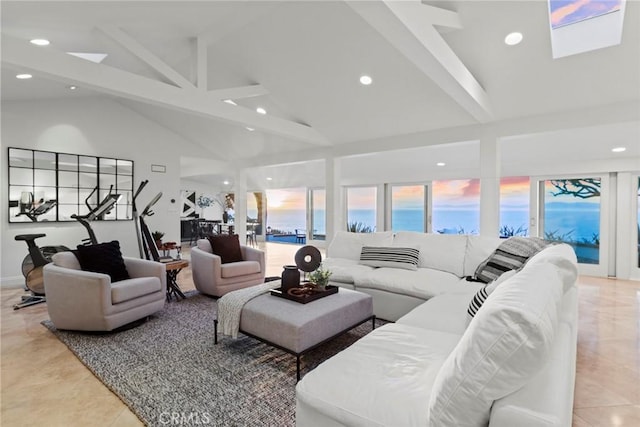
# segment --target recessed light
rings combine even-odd
[[[367,75],[364,75],[360,77],[360,83],[364,85],[369,85],[372,83],[372,79],[371,77]]]
[[[33,39],[29,42],[35,45],[42,46],[46,46],[50,44],[49,40],[43,39]]]
[[[226,180],[224,181],[223,182],[224,185],[229,185],[229,181]]]
[[[626,151],[626,147],[617,147],[610,150],[613,152],[618,153]]]
[[[223,102],[227,103],[234,106],[238,106],[237,105],[233,100],[229,99],[225,99]]]
[[[270,181],[274,178],[270,177],[267,177],[266,180],[268,181]]]
[[[246,127],[247,130],[251,132],[253,132],[255,129],[256,128]]]
[[[19,79],[31,79],[33,76],[30,74],[23,73],[25,74],[20,74],[16,75],[16,78]]]
[[[267,113],[265,109],[261,107],[259,107],[256,109],[257,113],[262,114],[263,114],[263,115]]]
[[[77,86],[73,85],[71,85],[67,87],[69,90],[76,90],[77,88]]]
[[[512,32],[507,35],[504,40],[505,44],[511,46],[519,44],[523,39],[523,37],[522,33],[518,32]]]
[[[447,164],[443,162],[439,162],[437,163],[436,164],[436,165],[441,167],[446,165]]]

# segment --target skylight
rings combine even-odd
[[[549,0],[549,12],[553,58],[559,58],[602,48],[618,45],[621,41],[624,12],[626,0]]]
[[[550,0],[549,5],[550,10],[551,26],[553,29],[572,24],[592,18],[614,12],[619,11],[623,0],[590,1],[588,0]]]

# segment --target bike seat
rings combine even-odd
[[[45,237],[46,235],[47,234],[40,233],[38,234],[27,234],[17,235],[15,236],[15,240],[20,241],[27,241],[34,240],[41,237]]]

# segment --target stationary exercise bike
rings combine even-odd
[[[46,301],[42,268],[51,261],[51,257],[56,253],[71,250],[67,247],[62,245],[56,246],[47,246],[40,248],[35,242],[36,239],[47,236],[43,233],[36,234],[24,234],[15,236],[15,240],[20,241],[25,241],[28,247],[29,254],[24,259],[22,263],[22,272],[25,278],[25,284],[26,290],[30,291],[32,295],[26,295],[21,297],[21,302],[13,306],[14,310],[41,303]],[[114,186],[111,186],[108,195],[93,209],[88,202],[98,187],[93,190],[85,200],[85,204],[91,209],[87,215],[72,215],[71,217],[81,223],[87,230],[89,237],[83,240],[83,244],[98,244],[97,239],[94,232],[91,227],[90,222],[96,219],[101,219],[111,211],[122,195],[111,192]],[[31,221],[37,221],[37,217]]]

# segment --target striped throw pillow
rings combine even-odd
[[[504,282],[517,273],[517,270],[512,270],[503,274],[498,278],[492,282],[484,286],[480,289],[477,292],[473,297],[470,302],[467,310],[468,318],[469,323],[481,307],[488,297],[497,287],[499,285]]]
[[[373,267],[385,267],[405,269],[416,271],[419,259],[419,250],[415,248],[403,247],[385,247],[363,246],[361,252],[359,263],[365,265]]]

